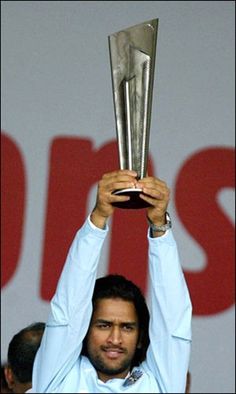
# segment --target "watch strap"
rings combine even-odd
[[[165,215],[166,219],[166,223],[164,225],[158,226],[157,226],[148,219],[147,218],[149,226],[150,227],[152,231],[157,232],[164,232],[171,228],[172,226],[172,224],[170,216],[168,212],[166,212]]]

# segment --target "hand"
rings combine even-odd
[[[165,224],[165,213],[167,209],[170,197],[170,191],[165,182],[164,182],[157,178],[153,177],[147,177],[139,180],[136,186],[142,188],[143,193],[140,194],[140,198],[152,205],[147,208],[147,216],[149,220],[153,223],[158,226]]]
[[[107,220],[113,213],[115,208],[112,204],[115,202],[129,201],[130,197],[128,196],[117,196],[112,193],[116,190],[127,188],[135,187],[137,180],[136,181],[137,174],[135,171],[125,170],[116,171],[104,174],[102,178],[98,183],[97,195],[96,204],[94,209],[90,217],[91,221],[99,228],[104,228]]]

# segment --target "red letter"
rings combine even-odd
[[[51,151],[47,210],[42,273],[41,294],[43,299],[50,300],[54,293],[69,247],[76,232],[85,220],[88,196],[90,189],[101,177],[105,173],[118,168],[117,145],[115,141],[106,144],[97,151],[93,150],[91,141],[77,138],[59,138],[54,140]],[[111,252],[112,261],[111,270],[127,272],[130,277],[144,287],[146,280],[146,257],[145,240],[146,224],[144,219],[142,224],[137,218],[133,219],[132,215],[118,209],[113,219],[116,223],[112,234],[116,239],[112,241]]]
[[[195,315],[206,315],[218,313],[230,307],[234,302],[234,282],[235,278],[234,253],[234,228],[231,222],[221,209],[216,200],[216,195],[223,187],[235,187],[234,176],[234,150],[231,148],[212,148],[198,152],[185,163],[179,173],[176,182],[176,208],[183,223],[190,233],[203,247],[207,254],[208,259],[206,268],[200,272],[186,272],[186,277],[190,290],[193,306],[193,311]]]
[[[1,287],[4,287],[13,275],[17,267],[21,248],[23,226],[25,199],[25,177],[23,159],[19,149],[14,141],[4,133],[1,135],[2,163],[1,168],[2,186],[1,209],[2,209],[1,232],[1,258],[2,264]]]

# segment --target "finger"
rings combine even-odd
[[[132,182],[115,182],[111,185],[110,185],[112,192],[116,190],[126,189],[130,189],[130,188],[134,189],[135,187],[135,182],[131,181]]]
[[[117,177],[122,176],[126,176],[137,177],[137,172],[136,172],[132,170],[119,170],[111,172],[110,172],[103,175],[103,177],[104,179]]]
[[[150,197],[155,199],[162,200],[166,198],[167,196],[167,195],[166,191],[155,189],[147,188],[143,188],[142,190],[143,194],[144,194]]]
[[[130,196],[125,195],[119,196],[112,194],[110,197],[110,203],[123,202],[130,200]]]
[[[167,187],[167,186],[166,182],[161,180],[161,179],[154,177],[144,177],[146,178],[139,179],[138,183],[143,184],[154,184],[158,186],[158,185]]]
[[[142,188],[143,192],[147,194],[153,195],[154,198],[155,196],[155,192],[158,198],[161,192],[164,195],[169,195],[170,191],[165,182],[159,180],[154,178],[146,178],[145,181],[139,181],[136,185],[136,187],[138,187]]]
[[[158,210],[158,207],[160,211],[165,210],[168,204],[168,201],[166,200],[159,200],[155,198],[153,198],[147,195],[141,194],[139,195],[141,199],[145,201],[153,207],[157,208]]]
[[[114,191],[119,190],[126,189],[135,188],[135,183],[133,182],[112,182],[106,185],[100,185],[99,190],[99,194],[113,193]]]
[[[99,184],[99,186],[101,190],[105,190],[111,192],[118,189],[127,188],[134,188],[136,184],[136,180],[134,178],[127,175],[120,175],[122,176],[117,176],[109,178],[102,180]]]
[[[136,178],[133,176],[126,174],[119,174],[115,176],[110,178],[107,178],[107,182],[130,182],[136,184],[137,182]]]
[[[143,200],[147,202],[150,206],[155,207],[157,203],[157,200],[150,197],[146,195],[142,194],[140,194],[139,197]]]

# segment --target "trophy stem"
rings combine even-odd
[[[142,111],[143,109],[142,124],[142,144],[141,165],[141,172],[140,177],[142,178],[146,176],[147,163],[148,155],[149,137],[149,133],[146,131],[149,130],[149,126],[148,121],[149,121],[148,110],[148,94],[150,86],[150,59],[148,59],[148,60],[144,62],[143,67],[142,79],[143,91],[143,106]]]
[[[128,167],[129,170],[132,170],[132,165],[133,161],[132,154],[132,138],[131,119],[130,99],[130,81],[124,81],[124,89],[125,105],[126,123],[127,139]]]

